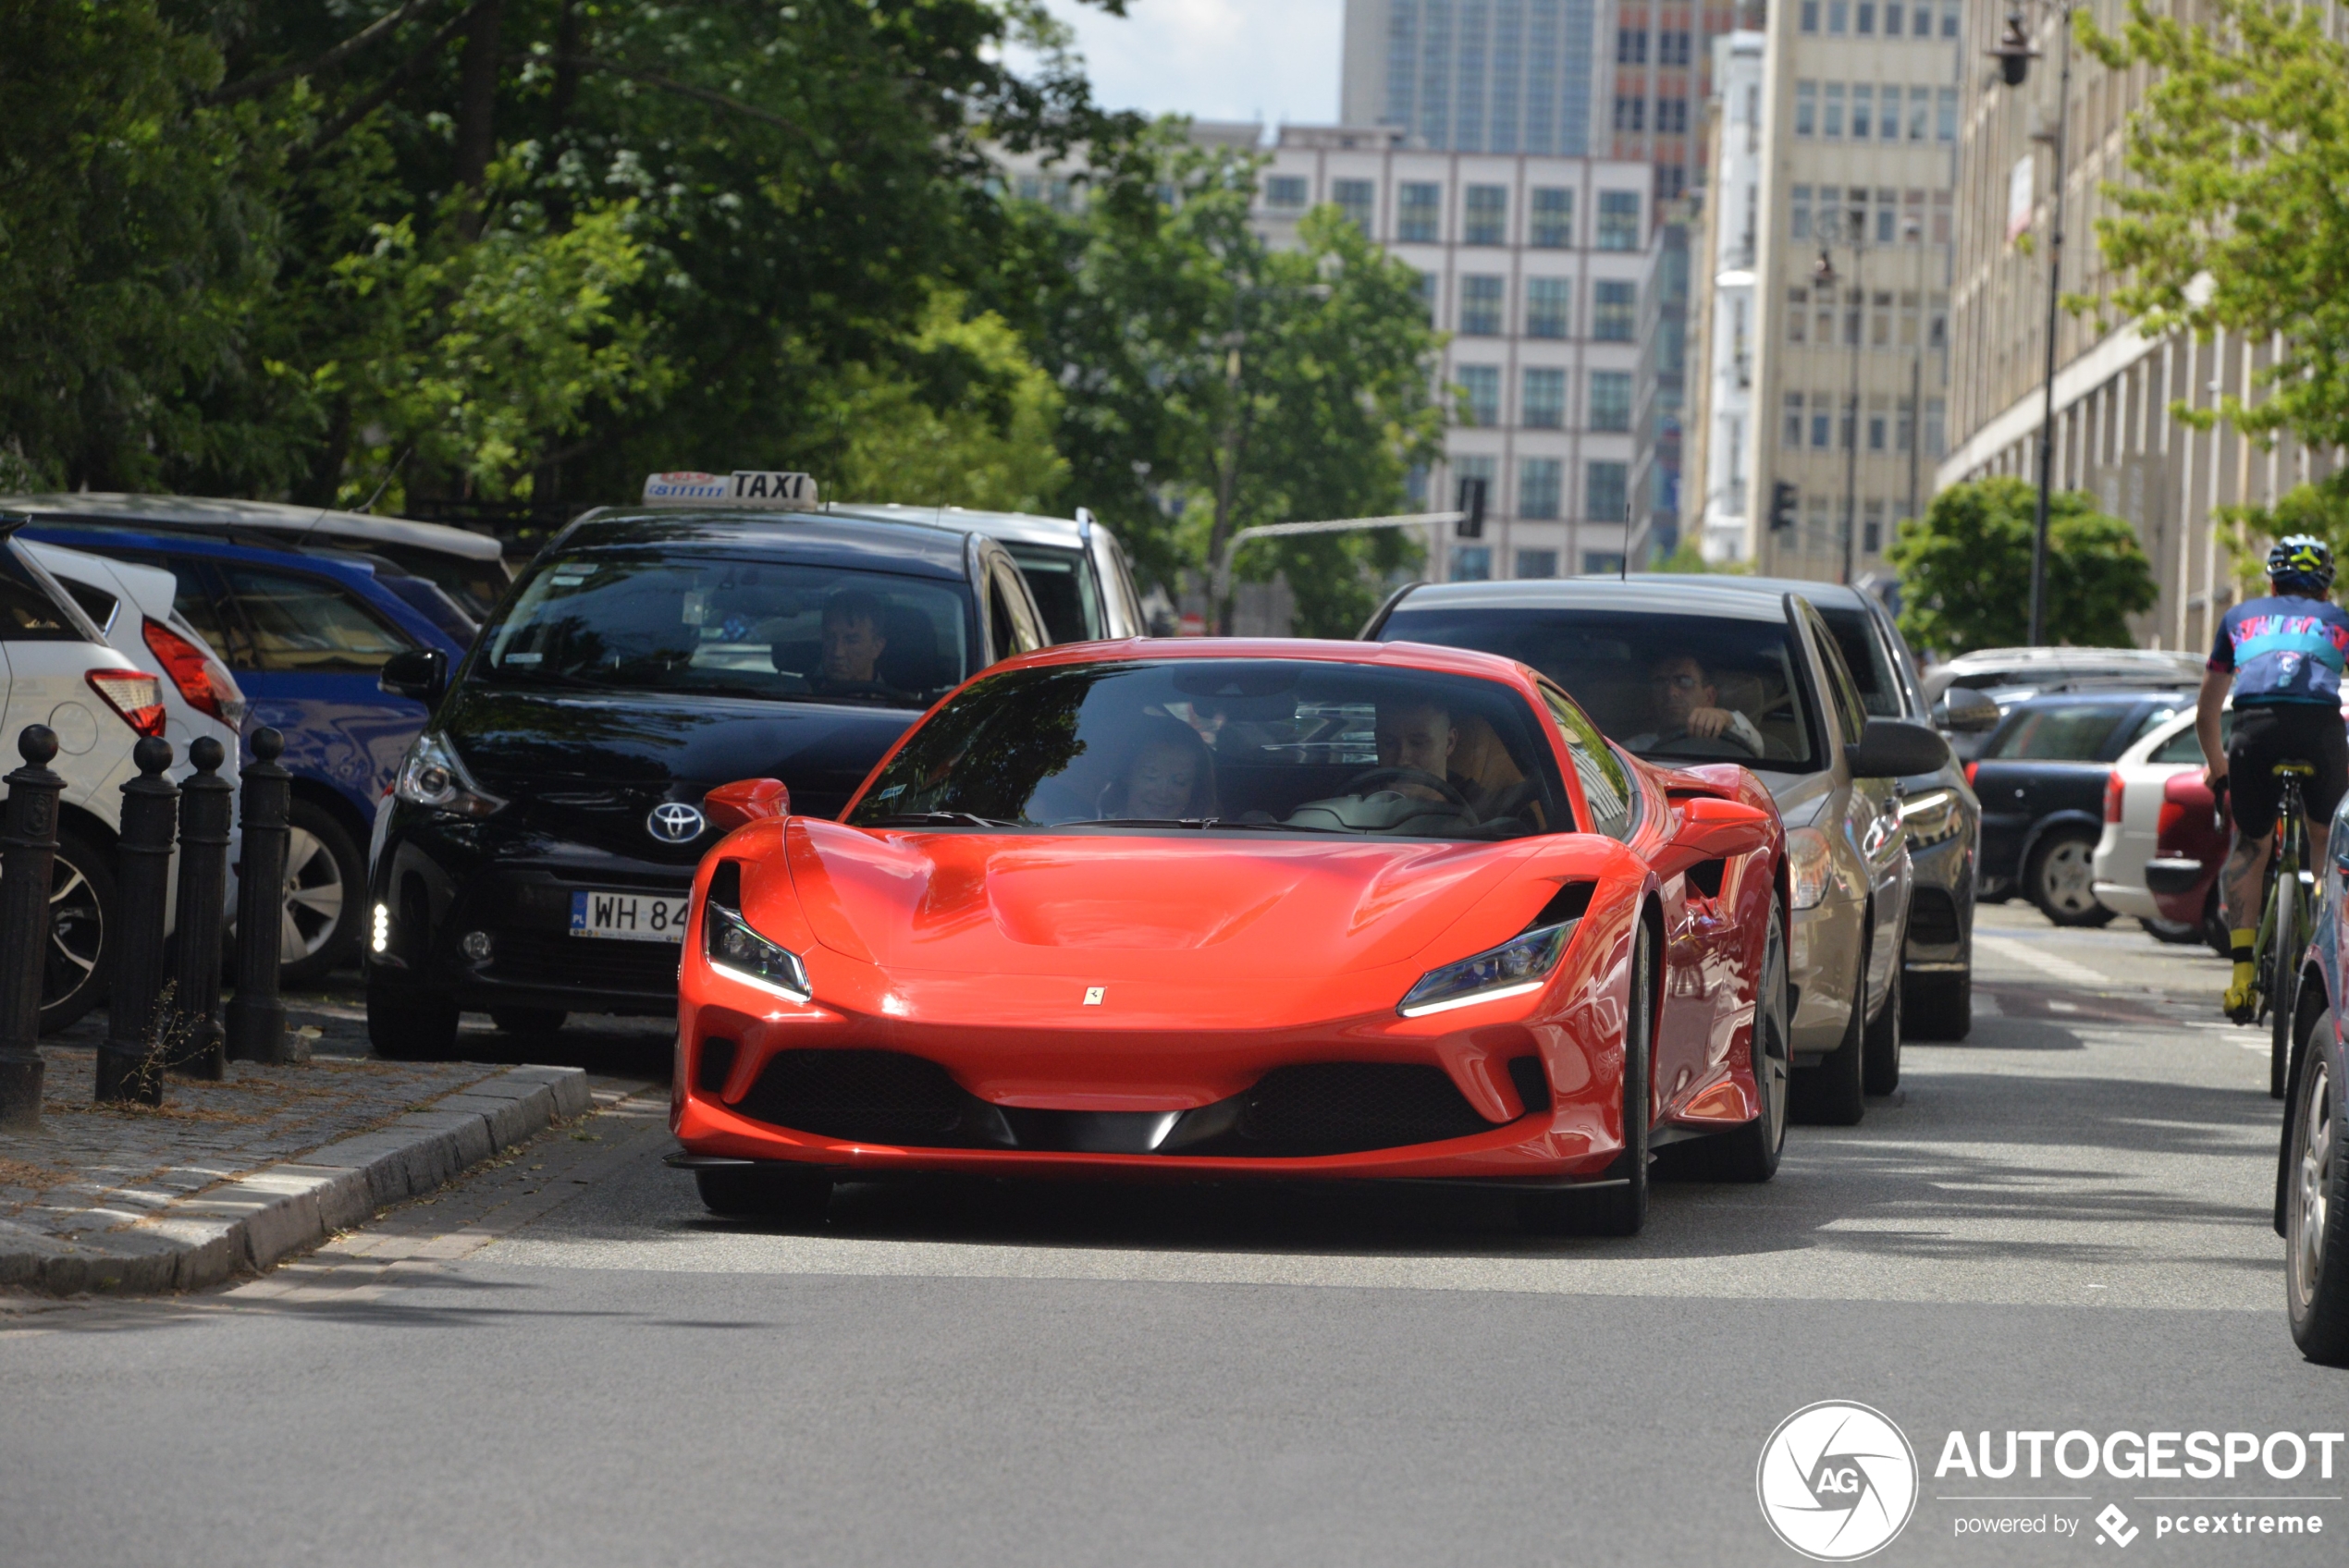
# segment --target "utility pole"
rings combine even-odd
[[[1833,300],[1839,280],[1828,249],[1838,232],[1842,232],[1852,250],[1851,300],[1856,302],[1846,310],[1839,300],[1837,313],[1850,339],[1850,389],[1842,431],[1847,455],[1841,539],[1841,582],[1848,586],[1856,579],[1857,516],[1857,467],[1860,433],[1862,347],[1866,325],[1866,297],[1862,280],[1865,219],[1856,209],[1847,206],[1820,237],[1823,245],[1813,272],[1814,283]]]

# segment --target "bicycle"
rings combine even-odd
[[[2256,1023],[2264,1017],[2270,1024],[2270,1098],[2282,1099],[2293,1052],[2301,960],[2313,935],[2311,879],[2306,876],[2306,829],[2301,781],[2315,777],[2314,765],[2289,759],[2273,764],[2271,775],[2282,781],[2263,889],[2261,917],[2254,949],[2255,986],[2247,1013],[2238,1023]],[[2217,794],[2220,821],[2226,821],[2223,778]]]

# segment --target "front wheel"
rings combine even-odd
[[[1971,1031],[1971,973],[1970,969],[1954,972],[1925,972],[1904,976],[1903,1036],[1922,1041],[1952,1042],[1964,1040]]]
[[[2309,1041],[2306,1064],[2287,1118],[2285,1220],[2288,1318],[2294,1341],[2307,1358],[2330,1365],[2349,1365],[2349,1151],[2343,1146],[2349,1131],[2343,1115],[2343,1086],[2334,1071],[2334,1015],[2329,1009],[2320,1016]]]
[[[1864,1050],[1868,956],[1864,945],[1858,958],[1845,1034],[1837,1047],[1817,1064],[1799,1071],[1792,1076],[1793,1108],[1799,1119],[1814,1124],[1857,1125],[1864,1115],[1865,1073]]]
[[[1900,1072],[1900,1044],[1902,1036],[1903,971],[1896,964],[1888,980],[1888,994],[1876,1018],[1866,1025],[1863,1043],[1863,1074],[1864,1093],[1880,1096],[1893,1093],[1899,1086]]]
[[[2114,918],[2114,912],[2096,900],[2093,889],[2093,859],[2097,836],[2078,828],[2052,830],[2034,850],[2024,876],[2026,894],[2046,917],[2059,926],[2101,926]]]
[[[297,797],[289,803],[287,860],[279,934],[280,986],[293,988],[312,985],[358,956],[364,903],[365,866],[363,851],[350,832],[330,811],[312,801]]]
[[[1763,965],[1757,986],[1754,1021],[1750,1037],[1751,1064],[1759,1103],[1756,1117],[1735,1130],[1682,1146],[1690,1173],[1723,1182],[1757,1182],[1771,1181],[1780,1162],[1786,1135],[1790,1071],[1790,1013],[1782,919],[1774,902],[1768,923]]]
[[[704,1168],[694,1172],[698,1193],[707,1209],[721,1218],[767,1219],[803,1224],[820,1224],[825,1217],[833,1182],[820,1170],[763,1165]]]

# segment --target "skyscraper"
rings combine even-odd
[[[1427,150],[1586,156],[1595,151],[1593,103],[1604,80],[1598,29],[1607,0],[1347,0],[1340,119],[1347,125],[1396,127]]]

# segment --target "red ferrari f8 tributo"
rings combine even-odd
[[[1566,692],[1522,665],[1478,653],[1403,643],[1209,640],[1091,643],[1003,662],[953,692],[906,734],[835,821],[792,815],[774,780],[747,780],[710,793],[712,816],[737,827],[700,864],[684,945],[672,1125],[707,1204],[719,1213],[819,1216],[833,1182],[909,1172],[1433,1180],[1518,1188],[1527,1225],[1630,1234],[1644,1219],[1652,1150],[1689,1141],[1675,1157],[1719,1180],[1768,1180],[1784,1143],[1789,1058],[1783,833],[1767,790],[1740,766],[1660,769],[1611,746]]]

